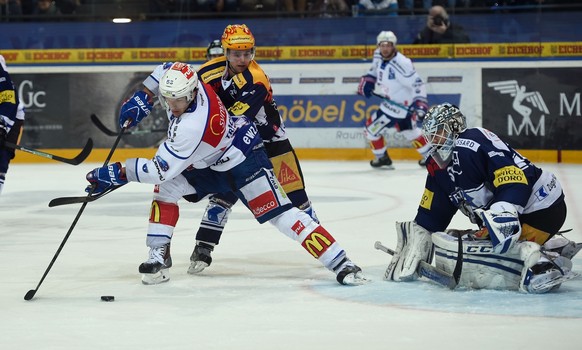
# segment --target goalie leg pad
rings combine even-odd
[[[530,267],[537,263],[540,257],[540,246],[533,242],[518,242],[505,254],[495,254],[490,240],[473,240],[470,234],[463,237],[463,271],[458,285],[469,288],[478,289],[517,290],[524,272]],[[436,232],[431,235],[435,248],[435,266],[447,272],[452,274],[457,258],[458,241],[456,237],[443,232]]]
[[[396,223],[397,242],[397,247],[390,263],[385,273],[384,279],[395,281],[410,281],[415,279],[419,276],[416,271],[421,261],[425,261],[429,263],[432,261],[433,247],[430,233],[425,229],[417,224],[413,221]]]

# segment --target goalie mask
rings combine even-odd
[[[445,168],[451,160],[454,147],[459,134],[467,128],[465,117],[456,106],[448,103],[434,106],[430,108],[425,117],[423,122],[422,129],[423,137],[432,147],[430,154],[441,169]]]
[[[186,108],[190,104],[196,95],[198,80],[195,70],[189,65],[185,63],[176,62],[165,72],[159,84],[159,99],[161,103],[166,109],[171,109],[166,98],[178,100],[183,99],[186,104]]]

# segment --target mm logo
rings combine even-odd
[[[318,258],[335,242],[334,238],[326,231],[321,227],[317,228],[323,231],[319,232],[314,231],[303,241],[302,245],[313,257]]]
[[[521,122],[518,126],[510,113],[508,119],[507,131],[508,135],[521,135],[522,131],[525,131],[525,136],[531,134],[537,136],[545,136],[545,117],[549,112],[544,99],[538,91],[527,92],[524,84],[520,86],[516,80],[510,80],[506,81],[488,82],[488,86],[502,94],[507,94],[513,97],[512,107],[522,118]],[[532,113],[537,111],[541,112],[541,114],[538,125],[534,125],[531,119]]]

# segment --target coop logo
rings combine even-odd
[[[521,85],[515,80],[488,82],[488,86],[503,95],[509,95],[513,98],[512,107],[515,112],[521,116],[521,123],[516,123],[517,116],[508,115],[507,132],[509,136],[515,135],[519,136],[523,133],[528,136],[530,135],[539,136],[545,136],[545,117],[549,112],[545,102],[541,94],[537,91],[526,92],[526,85]],[[538,125],[535,125],[532,120],[532,116],[540,115]]]

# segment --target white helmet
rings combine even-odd
[[[397,38],[395,34],[391,31],[382,31],[378,34],[377,39],[377,44],[379,44],[382,42],[391,42],[395,47],[397,43]]]
[[[180,62],[175,62],[164,74],[161,79],[159,85],[159,98],[162,105],[168,108],[165,98],[177,98],[186,97],[187,102],[191,102],[194,98],[198,83],[198,78],[195,70],[188,64]]]
[[[467,129],[466,118],[457,107],[449,103],[445,103],[440,105],[436,105],[430,108],[423,121],[422,128],[422,133],[426,141],[430,144],[432,148],[430,152],[432,157],[442,170],[445,168],[451,160],[454,147],[459,134]]]

